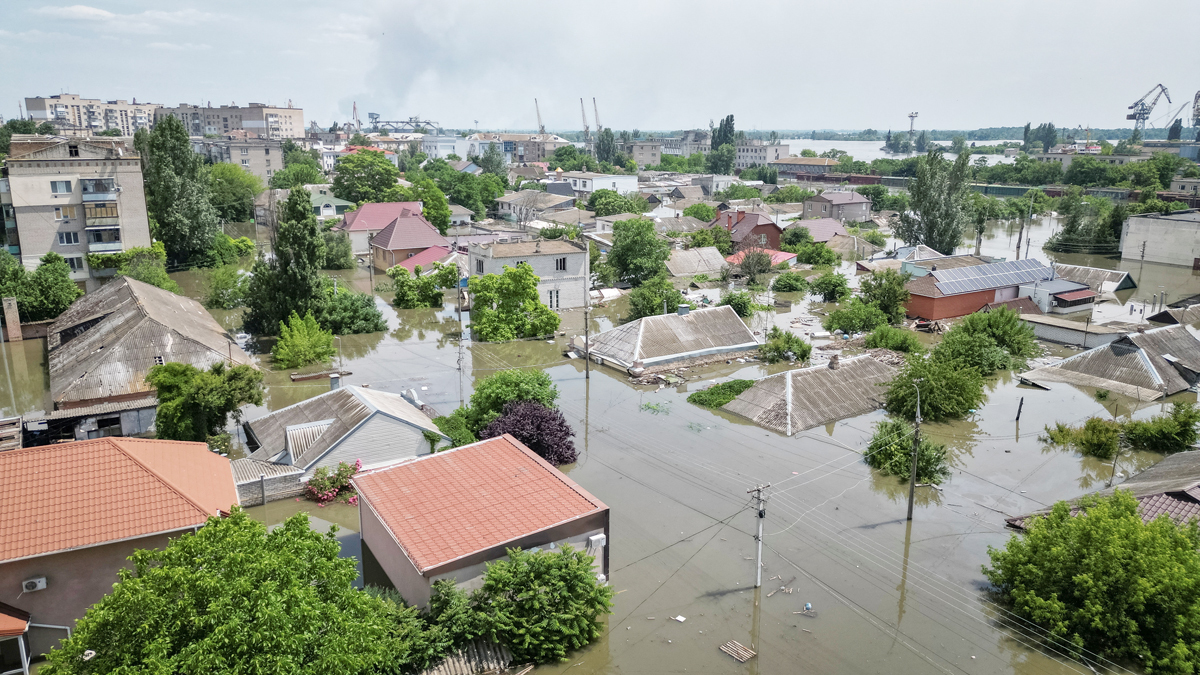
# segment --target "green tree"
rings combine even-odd
[[[741,273],[746,276],[750,284],[756,284],[759,276],[770,271],[772,267],[771,256],[762,248],[754,246],[741,249],[742,257],[738,264]]]
[[[736,292],[726,291],[722,293],[718,306],[728,306],[732,307],[737,315],[743,319],[752,316],[754,309],[754,300],[752,294],[746,291],[738,291]]]
[[[906,287],[907,282],[911,279],[911,274],[899,272],[893,269],[887,269],[882,271],[876,271],[863,278],[860,283],[860,292],[865,302],[876,306],[887,316],[890,323],[897,324],[904,320],[905,313],[905,306],[910,298],[910,294]]]
[[[961,241],[968,214],[967,205],[969,190],[969,155],[963,153],[952,164],[943,158],[940,148],[933,148],[918,164],[917,175],[908,188],[913,211],[902,213],[896,235],[908,245],[924,244],[946,255],[951,254]]]
[[[444,301],[444,290],[458,287],[459,273],[456,265],[444,265],[435,261],[431,272],[423,274],[420,266],[416,265],[412,275],[405,267],[398,265],[387,270],[388,277],[392,279],[395,287],[394,306],[403,309],[426,308],[442,308]]]
[[[174,362],[152,366],[145,380],[156,389],[158,402],[155,421],[157,437],[163,439],[204,442],[210,437],[224,432],[231,414],[236,422],[241,419],[240,407],[247,404],[262,405],[262,372],[248,365],[240,365],[229,368],[224,361],[218,361],[208,370],[200,370],[192,365]]]
[[[634,320],[649,316],[675,312],[679,305],[685,304],[691,306],[679,291],[675,289],[667,275],[663,272],[647,280],[632,291],[630,295],[630,309],[629,320]]]
[[[736,136],[734,120],[734,116],[731,114],[721,120],[718,124],[716,130],[712,132],[711,143],[711,149],[715,150],[721,146],[728,144],[733,145],[736,140]]]
[[[872,210],[878,211],[882,209],[878,204],[891,194],[887,186],[879,184],[875,185],[863,185],[854,187],[854,191],[870,199],[872,203]]]
[[[998,594],[1017,616],[1044,629],[1058,648],[1064,647],[1079,659],[1085,649],[1111,660],[1142,663],[1147,673],[1191,674],[1200,664],[1200,656],[1194,646],[1200,642],[1200,537],[1195,521],[1179,527],[1165,514],[1150,522],[1143,521],[1139,502],[1127,490],[1117,490],[1111,497],[1086,496],[1075,505],[1058,501],[1047,515],[1035,517],[1025,523],[1025,534],[1012,535],[1003,549],[988,548],[991,565],[982,570]]]
[[[356,132],[347,140],[347,146],[354,147],[372,147],[371,140],[360,132]]]
[[[311,311],[302,318],[293,311],[287,323],[280,321],[280,335],[272,350],[272,355],[276,364],[285,368],[295,368],[331,358],[335,352],[332,333],[321,329]]]
[[[280,222],[273,244],[274,257],[269,260],[261,257],[255,262],[247,295],[248,311],[245,318],[245,326],[250,333],[274,335],[280,323],[294,313],[299,314],[318,313],[319,306],[324,300],[324,289],[319,270],[324,260],[324,243],[319,231],[319,226],[312,212],[310,193],[306,189],[298,188],[292,190],[281,209]]]
[[[210,309],[220,309],[231,310],[245,305],[250,280],[250,276],[242,271],[237,265],[226,265],[206,271],[205,286],[204,306]]]
[[[882,325],[874,329],[865,339],[864,346],[870,349],[880,348],[909,353],[924,352],[924,346],[914,332],[901,328],[889,325]]]
[[[343,335],[381,332],[387,329],[387,322],[383,319],[381,311],[375,306],[375,295],[354,292],[346,288],[340,288],[326,276],[323,280],[323,299],[314,312],[318,323],[322,328],[336,335]]]
[[[168,116],[158,122],[145,140],[145,187],[148,214],[157,225],[155,235],[157,239],[164,242],[168,256],[173,261],[185,263],[207,252],[219,231],[218,215],[210,200],[209,181],[205,175],[201,157],[192,151],[190,140],[184,127],[178,119]]]
[[[386,157],[381,151],[360,150],[352,154],[340,158],[335,167],[336,173],[332,183],[332,191],[336,197],[355,203],[397,201],[393,197],[399,188],[398,182],[399,170]]]
[[[883,420],[876,423],[874,432],[864,457],[865,462],[885,476],[896,476],[905,481],[911,478],[914,428],[904,420]],[[917,481],[921,483],[941,483],[950,478],[950,468],[944,445],[937,444],[924,437],[920,437],[917,450]]]
[[[344,232],[327,231],[322,233],[324,253],[321,268],[327,270],[343,270],[355,268],[355,260],[348,234]]]
[[[705,222],[710,222],[716,219],[717,213],[716,208],[710,205],[702,203],[697,203],[688,207],[683,210],[683,216],[692,217]]]
[[[653,221],[646,218],[636,218],[617,222],[613,226],[613,245],[607,257],[607,262],[616,272],[620,279],[636,287],[645,281],[665,272],[665,262],[670,256],[670,245],[656,235]]]
[[[55,127],[49,122],[38,122],[34,120],[20,119],[9,119],[0,128],[0,158],[10,153],[11,138],[13,134],[28,134],[51,135],[56,133]]]
[[[768,196],[763,200],[767,203],[801,203],[815,196],[816,192],[801,188],[796,185],[786,185]]]
[[[616,155],[616,142],[614,134],[610,128],[605,128],[599,132],[595,147],[596,159],[601,162],[612,162]]]
[[[956,324],[951,333],[955,330],[988,337],[999,347],[1016,359],[1021,360],[1035,356],[1039,351],[1033,329],[1021,319],[1018,313],[1005,306],[989,312],[978,312],[968,315]]]
[[[800,157],[815,158],[819,155],[814,151],[814,150],[805,148],[801,150]],[[890,138],[890,131],[889,136]]]
[[[503,273],[472,276],[468,283],[472,300],[470,329],[476,340],[494,342],[549,335],[558,328],[560,317],[540,301],[537,287],[539,280],[528,263],[521,263],[514,267],[504,266]]]
[[[443,234],[448,230],[450,221],[450,209],[445,195],[433,180],[426,178],[414,179],[412,188],[400,190],[397,196],[385,201],[422,201],[422,215],[429,223],[433,225]]]
[[[318,166],[306,164],[293,164],[273,173],[268,186],[273,189],[289,189],[312,184],[325,184],[325,176]]]
[[[808,284],[806,276],[800,272],[792,271],[785,271],[776,277],[772,283],[772,289],[778,292],[805,292],[808,288]]]
[[[560,550],[532,552],[514,548],[508,550],[507,558],[488,564],[482,587],[478,592],[477,604],[487,616],[495,636],[512,651],[515,661],[539,663],[565,662],[569,653],[585,646],[603,634],[601,618],[611,612],[614,588],[598,581],[593,567],[594,558],[565,544]]]
[[[810,292],[821,297],[823,302],[830,303],[840,302],[850,297],[851,293],[846,276],[841,274],[830,271],[823,274],[810,283]]]
[[[534,401],[548,408],[556,408],[556,401],[560,393],[544,371],[511,369],[497,372],[493,375],[478,382],[470,399],[469,405],[464,411],[463,417],[469,430],[477,435],[492,422],[501,417],[507,404],[525,401]]]
[[[490,143],[487,147],[477,163],[484,173],[507,179],[507,164],[503,153],[498,143]]]
[[[797,253],[797,263],[808,264],[818,267],[838,265],[842,256],[822,242],[809,242],[798,246],[788,246],[785,251]]]
[[[736,156],[736,151],[733,144],[727,143],[713,149],[708,155],[706,161],[706,168],[708,172],[720,175],[729,175],[733,173]]]
[[[51,652],[43,671],[49,675],[86,675],[122,672],[194,672],[218,668],[228,672],[289,672],[298,675],[333,673],[362,674],[389,671],[417,672],[428,664],[431,654],[418,609],[386,602],[353,588],[357,573],[355,558],[343,557],[333,529],[326,535],[311,530],[307,514],[297,514],[270,530],[234,505],[230,517],[211,517],[203,528],[174,537],[163,550],[137,550],[131,558],[133,569],[120,571],[114,588],[76,623],[72,636]],[[272,626],[271,630],[248,630],[251,625]]]
[[[823,323],[823,327],[829,331],[840,330],[844,333],[850,334],[867,333],[879,326],[888,324],[888,316],[875,305],[866,303],[860,298],[855,297],[845,306],[830,312]]]
[[[806,362],[811,354],[812,346],[802,338],[777,326],[773,326],[767,331],[765,343],[759,348],[760,357],[767,363],[776,363],[784,360]]]
[[[922,354],[910,354],[901,370],[888,384],[885,400],[885,409],[894,415],[908,419],[914,419],[917,406],[917,385],[920,387],[920,406],[923,420],[930,422],[961,418],[980,406],[984,399],[982,375],[976,369],[964,367],[958,361],[932,358]]]
[[[219,217],[226,222],[248,222],[254,219],[254,200],[264,189],[262,180],[241,166],[230,163],[221,162],[213,165],[208,172],[211,199]]]
[[[15,295],[18,299],[18,310],[22,321],[40,321],[56,318],[84,293],[70,278],[71,270],[63,257],[54,252],[49,252],[42,256],[36,269],[31,273],[27,273],[18,261],[4,251],[4,277],[15,280]]]
[[[914,147],[917,153],[922,153],[926,152],[928,145],[928,137],[925,131],[922,131],[915,140]]]
[[[168,274],[166,270],[166,254],[164,245],[160,242],[154,242],[151,247],[142,247],[131,249],[125,252],[125,260],[118,270],[120,274],[177,294],[182,294],[181,288]]]
[[[789,249],[783,249],[789,252],[797,252],[798,247],[805,245],[813,241],[809,229],[799,225],[793,225],[786,228],[781,235],[781,246],[793,247]]]

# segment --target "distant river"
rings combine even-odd
[[[848,152],[855,159],[869,162],[875,159],[888,158],[903,158],[909,155],[890,154],[882,150],[883,141],[825,141],[802,139],[783,139],[782,143],[790,145],[790,154],[800,155],[800,151],[807,148],[813,150],[819,154],[834,148]],[[1015,162],[1014,158],[1005,158],[1001,155],[980,155],[987,157],[990,164]],[[947,153],[946,157],[952,159],[956,158],[957,154]],[[986,144],[996,144],[1004,141],[990,141]]]

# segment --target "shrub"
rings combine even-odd
[[[695,392],[688,396],[687,401],[694,404],[709,408],[720,408],[754,385],[754,380],[742,379],[716,384],[706,389]]]
[[[807,278],[803,274],[793,271],[785,271],[775,278],[772,287],[777,292],[805,292],[808,288]]]
[[[412,274],[405,267],[397,265],[387,270],[386,275],[393,280],[395,293],[393,304],[401,309],[430,308],[440,309],[444,302],[444,289],[456,287],[459,282],[457,265],[444,265],[435,261],[432,271],[423,274],[420,265],[415,266]]]
[[[835,266],[841,261],[841,256],[823,243],[819,242],[811,242],[797,247],[790,247],[784,250],[797,253],[797,262],[817,266]]]
[[[906,283],[910,280],[911,274],[902,274],[894,270],[889,269],[881,271],[876,271],[861,279],[860,293],[865,301],[878,307],[886,314],[890,322],[894,324],[900,323],[903,319],[905,314],[905,306],[910,298],[910,294],[906,287]]]
[[[755,282],[759,275],[769,272],[772,266],[770,255],[760,248],[749,248],[742,251],[742,257],[738,265],[739,269],[748,279],[751,284]]]
[[[312,476],[305,484],[305,493],[307,498],[322,505],[335,501],[356,505],[358,501],[357,495],[349,480],[362,468],[361,460],[356,460],[354,466],[342,461],[333,471],[326,467],[320,467],[315,470]]]
[[[823,322],[824,328],[829,331],[840,330],[848,334],[868,332],[879,326],[888,324],[888,316],[875,305],[866,303],[856,297],[851,299],[849,304],[830,313]]]
[[[826,272],[810,283],[810,292],[821,297],[823,302],[830,303],[840,302],[848,298],[851,294],[847,279],[844,275],[832,272]]]
[[[811,243],[812,239],[809,231],[807,227],[793,225],[785,229],[781,235],[781,245],[785,245],[797,249],[801,246]],[[795,249],[788,252],[796,252]]]
[[[286,368],[299,367],[330,358],[335,353],[332,333],[321,329],[310,311],[302,318],[293,310],[288,323],[280,322],[281,334],[272,351],[273,360],[279,365]]]
[[[693,217],[705,222],[711,222],[716,218],[717,214],[716,208],[710,205],[701,203],[696,203],[683,210],[683,215],[689,217]]]
[[[744,318],[751,316],[754,310],[754,303],[751,294],[745,291],[739,291],[735,292],[727,292],[723,293],[719,302],[718,306],[728,305],[732,307],[739,317]]]
[[[205,271],[205,284],[207,288],[204,300],[205,307],[212,309],[222,309],[229,310],[244,306],[250,277],[235,265],[227,265]]]
[[[787,261],[783,261],[773,266],[772,269],[782,272],[786,272],[792,269],[791,264]]]
[[[490,423],[479,435],[481,440],[510,434],[548,462],[556,466],[576,462],[577,454],[572,438],[574,433],[561,412],[536,401],[519,401],[505,405],[502,416]]]
[[[964,417],[970,411],[978,408],[984,399],[982,376],[974,368],[963,368],[957,362],[941,360],[919,354],[910,354],[900,372],[889,382],[885,400],[885,409],[894,415],[907,419],[914,419],[917,407],[917,396],[916,381],[920,380],[920,406],[923,420],[933,422]]]
[[[1018,313],[1005,307],[987,312],[977,312],[964,317],[952,330],[959,330],[973,334],[987,335],[1000,347],[1016,359],[1018,366],[1025,358],[1036,356],[1038,349],[1032,327],[1022,321]]]
[[[933,351],[933,358],[949,362],[957,362],[974,369],[984,376],[990,375],[997,370],[1011,368],[1013,359],[1007,352],[999,347],[991,337],[983,334],[973,334],[953,328]]]
[[[760,356],[766,363],[776,363],[784,360],[806,362],[811,354],[812,346],[797,335],[773,325],[767,333],[767,340],[759,349]]]
[[[1170,453],[1188,450],[1197,442],[1196,424],[1200,423],[1200,411],[1193,402],[1174,402],[1169,413],[1154,417],[1149,420],[1134,420],[1125,424],[1126,439],[1133,450]]]
[[[709,275],[705,273],[701,273],[696,275],[691,280],[695,283],[704,283],[710,281]]]
[[[881,232],[877,230],[866,230],[859,235],[859,236],[874,246],[883,247],[887,245],[887,237]]]
[[[664,314],[664,308],[667,313],[674,313],[680,304],[692,305],[686,302],[680,291],[676,290],[670,280],[664,273],[644,282],[630,293],[630,310],[629,319],[634,320],[647,316]]]
[[[470,431],[477,435],[489,424],[502,415],[506,404],[524,401],[535,401],[548,408],[554,408],[559,392],[545,372],[540,371],[511,369],[500,371],[477,383],[466,413]]]
[[[882,325],[875,328],[865,339],[865,346],[870,349],[880,348],[909,353],[919,353],[924,351],[924,346],[916,335],[911,331],[889,325]]]
[[[335,270],[354,269],[355,261],[348,233],[329,231],[322,234],[324,246],[324,254],[321,268],[328,270]]]
[[[471,431],[466,409],[460,407],[448,416],[441,416],[433,419],[434,424],[447,436],[451,439],[450,447],[456,447],[473,443],[478,440]]]
[[[875,430],[864,457],[865,462],[886,476],[893,475],[908,481],[912,468],[912,446],[913,426],[902,420],[884,420],[875,424]],[[950,469],[944,446],[923,437],[918,441],[917,456],[917,481],[921,483],[940,483],[950,478]]]
[[[342,335],[381,332],[387,329],[387,324],[380,311],[376,306],[374,296],[368,294],[355,292],[347,288],[335,288],[331,280],[326,278],[324,286],[325,302],[318,306],[316,316],[319,325],[325,330],[337,335]]]

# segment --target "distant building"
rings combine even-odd
[[[376,269],[386,270],[422,252],[431,247],[450,247],[450,243],[421,214],[405,209],[376,235],[372,238],[371,245],[372,263]]]
[[[247,106],[231,106],[207,107],[182,103],[175,108],[161,107],[155,110],[155,122],[167,116],[173,116],[180,120],[190,136],[203,136],[207,134],[224,134],[239,129],[273,140],[305,137],[303,109],[297,108],[272,106],[260,103],[251,103]]]
[[[468,250],[469,254],[468,267],[472,275],[502,274],[505,266],[514,268],[521,263],[528,263],[539,278],[538,291],[539,299],[552,310],[584,307],[587,302],[587,291],[590,284],[589,252],[586,243],[563,239],[539,240],[515,243],[471,244]]]
[[[1090,289],[1087,284],[1077,282],[1062,278],[1057,278],[1046,281],[1038,281],[1020,286],[1018,290],[1019,296],[1029,298],[1036,303],[1044,314],[1067,314],[1081,312],[1091,312],[1095,305],[1098,293]]]
[[[546,191],[529,189],[507,194],[496,199],[496,215],[502,219],[519,222],[525,222],[536,219],[543,219],[556,212],[573,209],[575,204],[575,197],[559,195]]]
[[[691,310],[686,304],[675,308],[668,308],[668,313],[640,318],[592,336],[586,345],[583,335],[574,338],[571,345],[577,355],[582,356],[590,350],[591,358],[599,364],[630,371],[661,365],[695,357],[757,349],[759,344],[753,333],[729,305]]]
[[[1200,178],[1188,178],[1176,177],[1171,180],[1170,190],[1176,192],[1187,193],[1193,195],[1200,195]]]
[[[450,212],[450,222],[451,226],[462,225],[469,225],[474,217],[474,212],[469,208],[456,204],[449,204]]]
[[[564,138],[551,134],[520,134],[480,132],[467,137],[469,144],[468,154],[474,156],[482,156],[489,145],[497,144],[505,155],[506,163],[516,163],[542,161],[552,155],[557,148],[566,146],[571,144]]]
[[[619,151],[629,155],[634,161],[638,168],[661,164],[662,142],[656,139],[650,140],[637,140],[619,143],[618,147]]]
[[[692,185],[701,187],[705,196],[711,196],[718,192],[724,191],[735,183],[739,182],[736,176],[713,174],[705,174],[692,177]]]
[[[1120,239],[1122,259],[1126,261],[1140,261],[1189,267],[1200,271],[1200,211],[1193,209],[1164,215],[1155,213],[1130,216],[1124,223]]]
[[[392,151],[377,147],[371,146],[345,146],[344,148],[338,149],[327,149],[321,150],[321,164],[325,171],[334,171],[338,160],[344,157],[358,153],[360,151],[370,151],[382,153],[385,159],[386,159],[395,166],[399,167],[399,158],[398,154]]]
[[[161,108],[160,104],[129,102],[118,100],[85,99],[75,94],[62,94],[44,98],[40,97],[25,98],[25,108],[29,117],[37,122],[48,122],[54,125],[58,134],[69,136],[92,136],[104,131],[118,130],[121,136],[132,137],[138,129],[149,129],[153,127],[157,110]]]
[[[722,268],[726,266],[726,260],[715,247],[701,247],[688,249],[672,249],[670,257],[666,262],[666,266],[671,276],[682,277],[688,277],[700,274],[706,274],[712,277],[719,275]]]
[[[736,246],[749,245],[778,250],[780,246],[780,237],[783,228],[768,216],[763,214],[736,210],[730,210],[719,214],[713,224],[723,227],[729,231],[732,240]]]
[[[662,143],[662,154],[688,157],[694,154],[698,153],[707,155],[711,150],[711,136],[708,131],[698,130],[684,132],[681,137],[670,137],[654,139]]]
[[[441,135],[434,133],[426,134],[421,138],[421,151],[431,158],[445,158],[451,154],[456,154],[456,147],[459,137],[451,135]]]
[[[531,165],[526,166],[513,166],[508,168],[507,173],[507,177],[510,185],[515,185],[519,179],[523,181],[540,181],[546,179],[546,171],[539,166]]]
[[[102,277],[111,276],[116,270],[90,270],[85,258],[87,253],[117,253],[131,248],[151,245],[140,158],[121,139],[23,135],[14,135],[5,165],[8,177],[0,180],[0,198],[8,249],[29,271],[37,268],[41,257],[51,251],[63,255],[71,269],[71,278],[86,291],[95,291],[102,283]]]
[[[366,203],[355,210],[346,212],[341,222],[333,229],[345,232],[349,235],[354,255],[366,255],[370,253],[370,239],[406,211],[413,213],[422,213],[423,206],[421,202],[382,202],[378,203]]]
[[[306,186],[310,192],[314,215],[316,215],[319,221],[343,216],[346,212],[354,207],[354,203],[334,196],[330,185]]]
[[[1059,163],[1065,173],[1074,159],[1083,157],[1112,166],[1119,166],[1146,161],[1151,158],[1151,154],[1129,155],[1106,155],[1059,152],[1052,152],[1048,153],[1033,153],[1029,155],[1034,160],[1045,163]]]
[[[849,191],[827,191],[805,201],[804,218],[831,218],[843,222],[861,222],[870,219],[871,201],[868,197],[857,192]]]
[[[781,179],[794,179],[815,174],[824,174],[832,172],[839,164],[836,160],[816,157],[785,157],[770,162],[766,165],[777,170]]]
[[[772,144],[756,139],[744,139],[736,142],[735,169],[744,169],[753,166],[769,166],[771,162],[789,158],[789,146],[782,144]]]
[[[200,138],[191,138],[192,150],[214,163],[226,163],[237,164],[250,173],[259,177],[266,186],[275,172],[283,169],[283,158],[281,148],[281,141],[255,137],[243,132],[226,134],[220,139]]]
[[[828,218],[816,218],[818,219],[790,221],[785,229],[790,229],[802,227],[808,230],[810,236],[814,242],[827,243],[831,241],[837,236],[844,236],[848,234],[841,222]]]
[[[586,201],[594,191],[602,189],[611,190],[623,195],[630,192],[638,192],[638,179],[636,175],[602,174],[587,172],[564,172],[561,177],[570,183],[578,199]]]

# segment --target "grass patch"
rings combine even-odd
[[[664,402],[658,403],[644,403],[640,406],[640,410],[644,412],[649,412],[656,415],[661,414],[670,414],[670,409],[669,404]]]
[[[754,380],[733,380],[728,382],[717,384],[703,390],[695,392],[688,396],[687,401],[694,404],[709,408],[720,408],[754,385]]]

